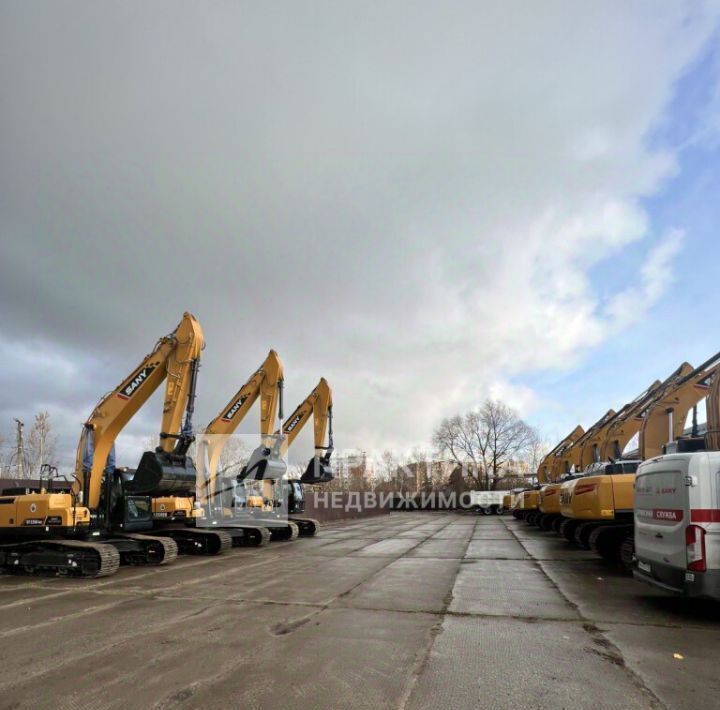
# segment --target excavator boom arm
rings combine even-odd
[[[314,444],[316,451],[325,449],[325,442],[332,415],[332,391],[326,379],[321,377],[320,382],[287,419],[283,427],[282,432],[286,437],[285,445],[288,449],[301,431],[312,414],[314,425]]]
[[[314,443],[315,453],[300,479],[300,483],[326,483],[333,479],[334,474],[331,467],[330,458],[333,452],[332,413],[332,391],[326,379],[322,377],[318,384],[306,398],[287,419],[281,431],[275,433],[283,435],[284,439],[283,443],[284,451],[291,445],[312,415],[314,424]]]
[[[655,399],[645,415],[640,434],[640,457],[645,460],[661,454],[663,445],[682,436],[687,415],[694,405],[707,397],[711,392],[720,367],[720,352],[694,370],[686,363],[680,368],[679,375],[671,381],[659,397]]]
[[[202,331],[198,322],[191,314],[185,313],[182,320],[173,333],[160,339],[155,347],[120,385],[102,398],[85,423],[76,456],[76,478],[75,491],[82,490],[85,498],[84,503],[91,509],[97,509],[99,505],[103,474],[108,457],[117,436],[167,377],[168,381],[163,410],[162,432],[168,437],[160,443],[170,451],[174,446],[173,440],[180,434],[180,425],[192,378],[187,376],[195,367],[204,343]],[[88,437],[92,437],[91,463],[88,462]]]
[[[546,483],[550,480],[555,480],[562,472],[556,470],[556,463],[561,454],[574,443],[577,439],[583,435],[584,431],[581,426],[577,425],[575,429],[555,446],[544,458],[538,468],[537,477],[539,483]]]
[[[227,442],[227,437],[235,432],[256,401],[260,397],[260,430],[264,443],[272,436],[275,420],[279,411],[282,419],[282,396],[284,377],[283,365],[276,351],[271,350],[262,364],[230,400],[217,416],[210,423],[205,430],[204,442],[207,452],[207,472],[204,491],[200,498],[207,503],[209,497],[215,495],[217,473],[222,453]]]

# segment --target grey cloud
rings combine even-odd
[[[544,367],[556,366],[592,332],[597,343],[607,331],[585,274],[600,259],[585,256],[591,240],[605,257],[647,234],[636,200],[654,191],[671,172],[673,156],[651,151],[643,139],[672,95],[673,83],[706,42],[717,20],[717,3],[605,5],[496,3],[174,3],[5,3],[0,6],[0,231],[0,343],[67,355],[78,367],[45,377],[15,354],[12,377],[3,374],[4,416],[35,403],[77,413],[118,381],[187,308],[201,318],[208,344],[204,359],[198,420],[208,420],[273,346],[286,361],[289,407],[324,374],[335,386],[338,429],[344,446],[408,445],[427,438],[432,423],[454,407],[470,405],[512,374],[530,366],[524,343],[529,330],[538,337]],[[565,339],[547,336],[554,322],[570,313],[583,314]],[[570,269],[577,269],[576,290],[558,299],[548,295]],[[143,414],[131,431],[155,425],[151,414]]]

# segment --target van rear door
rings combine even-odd
[[[635,488],[635,544],[639,570],[658,578],[667,576],[666,583],[678,583],[678,571],[687,569],[685,527],[689,521],[688,488],[685,484],[687,460],[680,457],[665,456],[643,463],[638,470]],[[663,568],[672,568],[676,574],[663,575]]]

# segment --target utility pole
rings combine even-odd
[[[20,419],[14,418],[17,426],[16,443],[16,478],[24,479],[25,475],[24,468],[25,454],[24,449],[23,432],[24,424]]]

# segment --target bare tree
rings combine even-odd
[[[239,473],[250,457],[251,451],[249,447],[241,437],[233,436],[229,436],[225,444],[220,457],[218,465],[218,474],[222,476],[229,476]]]
[[[394,453],[390,450],[384,450],[381,456],[382,468],[382,478],[387,481],[390,481],[394,475],[397,468],[398,462]]]
[[[433,434],[433,444],[443,453],[449,454],[452,459],[463,466],[466,474],[478,489],[495,489],[505,469],[516,456],[524,455],[534,436],[534,429],[523,421],[514,410],[501,402],[487,399],[479,409],[443,420]]]
[[[34,421],[27,440],[27,452],[31,467],[27,473],[28,477],[37,477],[43,464],[57,465],[56,447],[57,437],[54,433],[49,414],[46,410],[35,415]]]
[[[528,473],[531,478],[537,475],[539,467],[547,453],[552,447],[544,436],[537,430],[533,430],[531,437],[526,448],[526,456],[528,467]]]
[[[11,456],[11,447],[9,439],[0,431],[0,478],[9,477],[9,464]]]

